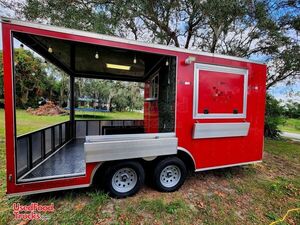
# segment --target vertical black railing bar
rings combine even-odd
[[[68,140],[71,140],[72,139],[71,134],[71,122],[69,122],[68,125]],[[76,128],[75,130],[75,136],[76,134]]]
[[[52,144],[51,142],[51,148],[50,153],[52,153],[54,151],[55,147],[55,131],[54,127],[51,127],[51,140]]]
[[[72,123],[68,122],[68,141],[71,140],[71,124]],[[76,134],[76,128],[75,130],[75,136]]]
[[[74,138],[75,137],[76,139],[77,133],[77,120],[75,120],[72,128],[72,122],[70,122],[70,139]]]
[[[63,145],[62,144],[62,124],[60,124],[59,127],[59,146]]]
[[[86,120],[86,136],[88,136],[88,120]]]
[[[64,126],[65,127],[64,136],[65,137],[63,143],[64,144],[66,142],[67,138],[67,123],[65,123]]]
[[[28,137],[28,145],[27,152],[28,150],[27,154],[28,152],[27,157],[28,155],[27,164],[28,169],[29,171],[32,167],[32,160],[33,162],[32,155],[32,136],[31,133]]]
[[[99,135],[102,135],[102,121],[99,121]]]
[[[68,142],[68,122],[66,122],[65,125],[65,137],[64,144],[67,140]]]
[[[69,127],[68,123],[69,125],[68,121],[65,125],[65,142],[69,140],[69,133],[68,135],[69,130],[68,125]]]
[[[36,159],[33,158],[33,152],[32,155],[32,167],[34,167],[43,160],[43,152],[42,154],[43,150],[43,131],[40,131],[36,133],[38,136],[39,141],[40,139],[40,146],[35,146],[38,148],[39,152],[39,157]],[[34,147],[33,141],[34,143],[34,138],[32,138],[32,151]]]
[[[101,120],[97,121],[99,122],[99,127],[98,132],[99,130],[99,135],[101,135]]]
[[[45,150],[46,146],[45,148],[46,143],[44,142],[46,142],[45,135],[45,130],[43,130],[42,133],[42,141],[41,156],[42,160],[45,159]]]
[[[62,146],[61,145],[61,138],[62,140],[61,135],[61,127],[62,126],[58,125],[58,133],[59,131],[58,140],[58,147]]]

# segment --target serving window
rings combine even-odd
[[[194,103],[193,116],[195,119],[202,118],[246,118],[247,95],[248,75],[248,71],[245,69],[236,68],[197,63],[195,64],[194,81]]]

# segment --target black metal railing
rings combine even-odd
[[[17,137],[16,155],[16,159],[17,177],[20,177],[39,163],[71,139],[70,130],[71,132],[70,125],[70,121],[60,123],[32,132]]]
[[[141,120],[76,120],[75,123],[75,137],[78,138],[85,138],[85,136],[92,135],[104,135],[109,134],[106,132],[108,128],[115,128],[121,130],[125,130],[129,128],[139,128],[143,127],[145,121]]]
[[[68,121],[57,124],[32,132],[17,137],[16,142],[16,159],[17,179],[22,176],[43,160],[70,140],[72,139],[72,133],[73,133],[75,138],[84,138],[89,135],[102,135],[120,132],[120,130],[130,133],[134,129],[133,131],[143,132],[144,120],[76,120],[74,124],[74,133],[71,128],[71,122]],[[112,129],[118,129],[113,131]]]

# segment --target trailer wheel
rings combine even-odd
[[[181,187],[185,180],[187,175],[187,170],[185,165],[183,161],[180,159],[176,157],[168,157],[158,162],[155,166],[153,176],[153,182],[155,186],[159,191],[166,192],[172,192],[177,190]]]
[[[122,198],[134,195],[139,191],[144,182],[145,177],[145,173],[143,168],[139,162],[133,161],[123,161],[116,164],[109,166],[105,172],[105,177],[104,175],[105,183],[105,189],[111,197]]]

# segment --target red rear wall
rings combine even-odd
[[[248,86],[247,115],[245,119],[193,119],[193,99],[194,65],[185,65],[184,60],[189,56],[186,54],[179,54],[178,60],[179,64],[178,68],[177,87],[177,100],[176,123],[176,132],[179,142],[179,146],[184,148],[191,152],[196,162],[197,169],[201,169],[211,167],[222,166],[228,164],[236,164],[245,162],[261,160],[262,158],[264,127],[265,95],[266,71],[266,66],[258,64],[204,56],[196,56],[196,63],[202,63],[219,65],[238,68],[248,69]],[[204,123],[243,122],[250,122],[249,134],[245,137],[236,137],[201,139],[192,139],[192,135],[193,127],[195,122]],[[237,94],[234,98],[235,102],[227,104],[220,103],[220,109],[213,109],[216,111],[223,109],[228,110],[234,106],[229,104],[235,104],[239,111],[241,110],[241,95]],[[237,78],[235,81],[237,86],[242,81]],[[206,102],[202,102],[199,107],[205,107]],[[191,85],[185,85],[188,81]]]

